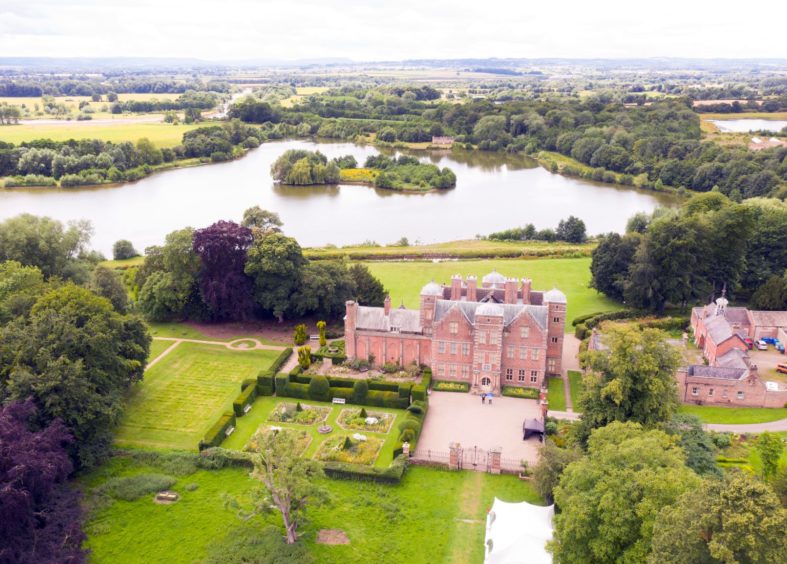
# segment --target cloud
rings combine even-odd
[[[666,0],[650,4],[619,0],[596,1],[566,0],[546,4],[523,0],[396,0],[224,0],[220,2],[205,0],[4,0],[0,6],[0,53],[6,56],[173,56],[209,59],[290,59],[324,57],[346,57],[358,60],[390,60],[410,58],[525,57],[787,57],[787,43],[762,39],[783,36],[783,22],[787,20],[787,3],[772,5],[756,23],[741,23],[739,2]]]

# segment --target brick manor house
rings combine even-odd
[[[502,386],[514,386],[540,388],[546,385],[546,375],[560,375],[566,312],[566,296],[556,288],[546,292],[531,290],[531,280],[508,278],[494,271],[483,278],[479,288],[476,277],[469,275],[465,281],[458,275],[453,276],[450,286],[429,282],[420,291],[420,310],[392,309],[390,297],[386,298],[384,307],[367,307],[350,300],[346,304],[345,329],[345,349],[349,359],[371,360],[375,365],[394,363],[404,366],[414,363],[431,366],[434,380],[447,380],[469,383],[473,392],[500,393]]]

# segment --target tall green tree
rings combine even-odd
[[[697,488],[690,489],[673,505],[664,507],[659,514],[653,529],[652,552],[647,560],[650,564],[719,563],[741,563],[764,564],[787,561],[787,511],[781,505],[773,490],[755,478],[739,471],[728,472],[722,479],[707,479]]]
[[[128,295],[125,287],[118,274],[108,268],[98,265],[94,270],[88,287],[98,295],[108,299],[118,313],[126,313],[128,305]]]
[[[667,341],[667,335],[661,331],[653,329],[640,330],[630,327],[613,327],[604,332],[603,341],[609,350],[589,351],[583,356],[589,370],[584,380],[584,392],[578,401],[582,412],[580,428],[582,437],[586,437],[591,430],[615,421],[632,421],[647,426],[653,426],[670,420],[678,406],[677,392],[674,374],[680,363],[679,353]]]
[[[700,478],[684,464],[684,454],[674,438],[659,430],[644,431],[639,424],[614,422],[605,427],[594,430],[588,441],[588,455],[566,467],[554,492],[555,504],[561,509],[554,517],[554,539],[550,546],[556,562],[645,562],[650,552],[654,525],[661,509],[671,505],[685,492],[700,485]]]
[[[780,458],[784,448],[783,441],[779,435],[766,431],[759,435],[755,447],[760,457],[762,464],[762,473],[764,478],[768,479],[774,476],[777,472]]]
[[[387,292],[382,283],[375,277],[371,273],[366,265],[356,263],[349,267],[349,272],[355,284],[355,300],[364,305],[382,307],[384,302]]]
[[[269,311],[282,322],[290,304],[290,299],[299,286],[306,261],[303,256],[301,248],[296,240],[278,233],[274,233],[262,239],[255,239],[249,249],[245,271],[254,281],[256,301],[262,309]]]
[[[633,262],[641,237],[637,234],[628,234],[622,237],[616,233],[611,233],[601,237],[599,244],[592,252],[591,273],[591,286],[610,297],[619,300],[623,300],[626,286],[628,282],[629,270]]]
[[[708,433],[703,429],[701,420],[696,416],[688,414],[676,414],[665,425],[666,432],[679,437],[679,444],[683,449],[686,455],[686,465],[698,474],[720,476],[721,473],[716,463],[716,449]]]

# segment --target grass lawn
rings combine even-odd
[[[549,409],[557,411],[566,411],[566,402],[564,386],[562,378],[556,377],[550,377],[548,383],[548,395]]]
[[[145,378],[132,392],[123,420],[116,433],[116,440],[119,445],[152,448],[169,448],[195,450],[199,441],[222,413],[231,409],[232,402],[240,391],[240,383],[246,378],[255,378],[260,371],[269,366],[279,353],[266,350],[231,351],[223,347],[182,342],[176,349],[145,373]]]
[[[221,341],[225,339],[212,338],[204,334],[192,326],[183,323],[173,322],[148,322],[152,337],[166,337],[216,341]]]
[[[184,133],[194,128],[209,125],[209,123],[187,124],[174,125],[165,123],[148,122],[142,123],[124,123],[120,120],[115,123],[93,123],[89,121],[74,121],[51,124],[26,124],[0,127],[0,141],[10,142],[15,144],[36,139],[51,139],[55,141],[66,141],[72,139],[94,138],[117,143],[127,141],[135,142],[141,138],[147,138],[158,147],[172,147],[180,144]]]
[[[153,340],[151,344],[150,353],[148,357],[148,361],[154,360],[156,358],[168,348],[174,344],[173,342],[169,341],[165,341]]]
[[[511,476],[497,476],[475,472],[452,472],[420,467],[410,467],[401,484],[393,486],[362,482],[321,479],[319,483],[329,495],[329,503],[307,508],[308,521],[301,531],[301,540],[318,563],[375,562],[406,563],[477,563],[483,561],[485,516],[495,496],[506,501],[542,502],[529,485]],[[203,561],[211,545],[219,542],[245,523],[224,503],[227,496],[245,502],[249,491],[258,486],[245,469],[229,468],[215,471],[201,470],[179,478],[173,488],[182,498],[173,505],[155,505],[149,495],[135,501],[116,501],[94,512],[86,525],[92,562],[157,563]],[[112,477],[158,472],[162,469],[144,466],[129,459],[116,458],[81,479],[87,490]],[[342,529],[351,541],[348,545],[316,545],[317,530]],[[280,526],[279,516],[274,513],[252,519],[246,525],[263,526],[268,523]]]
[[[144,262],[144,256],[137,256],[129,259],[115,260],[107,260],[100,262],[100,265],[110,269],[119,270],[124,270],[132,267],[136,267],[141,266]]]
[[[762,423],[774,421],[787,418],[787,408],[743,408],[689,405],[683,405],[678,409],[682,413],[688,413],[698,416],[704,423],[723,424],[743,424]]]
[[[566,294],[568,300],[566,330],[573,331],[570,321],[574,318],[585,314],[623,309],[622,304],[612,300],[588,287],[590,279],[590,258],[552,259],[530,260],[502,259],[453,262],[372,262],[366,263],[373,275],[379,278],[391,295],[392,303],[396,306],[403,301],[408,308],[419,308],[419,290],[432,279],[439,283],[450,283],[451,276],[458,273],[465,277],[470,274],[477,275],[479,287],[482,277],[494,269],[507,276],[522,278],[527,277],[533,279],[533,289],[546,291],[555,286]]]
[[[235,432],[221,444],[222,448],[238,450],[242,450],[246,444],[260,426],[271,425],[303,430],[307,431],[312,438],[311,442],[304,453],[305,457],[313,457],[320,445],[325,439],[342,435],[359,433],[386,439],[376,459],[375,466],[383,468],[388,467],[392,461],[394,448],[399,431],[397,427],[404,418],[406,414],[405,410],[371,407],[364,408],[369,412],[383,412],[395,414],[396,417],[388,433],[378,433],[355,430],[344,430],[337,424],[337,419],[343,409],[360,410],[361,406],[342,405],[290,398],[259,397],[255,402],[250,412],[244,416],[237,419]],[[304,404],[330,407],[332,411],[325,422],[333,427],[333,431],[326,435],[320,435],[317,430],[318,425],[302,425],[291,423],[269,422],[268,417],[276,406],[281,403],[295,403],[299,401]]]
[[[583,389],[582,380],[582,372],[574,370],[569,370],[567,373],[569,380],[569,384],[572,403],[576,411],[578,402]]]

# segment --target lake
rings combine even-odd
[[[729,120],[708,120],[712,123],[717,126],[721,132],[732,132],[736,133],[765,130],[765,131],[778,132],[787,126],[787,120],[744,119],[731,119]]]
[[[361,166],[368,155],[379,153],[375,147],[350,144],[288,140],[263,144],[243,158],[230,162],[161,172],[136,182],[108,187],[73,189],[0,189],[0,219],[26,213],[49,216],[64,221],[79,219],[91,220],[95,230],[91,246],[110,257],[112,244],[119,239],[129,239],[139,249],[163,243],[165,234],[185,226],[204,227],[220,219],[240,221],[244,210],[255,205],[281,214],[286,234],[296,237],[303,246],[344,245],[372,240],[385,245],[403,237],[424,243],[464,239],[532,222],[539,228],[555,228],[560,220],[572,214],[584,220],[590,234],[624,230],[627,219],[636,212],[649,212],[660,205],[671,205],[676,200],[672,196],[596,183],[550,173],[527,157],[481,152],[419,153],[420,159],[451,168],[457,175],[456,189],[425,193],[402,193],[358,185],[295,187],[275,185],[270,174],[270,165],[287,149],[318,149],[330,158],[352,154]]]

